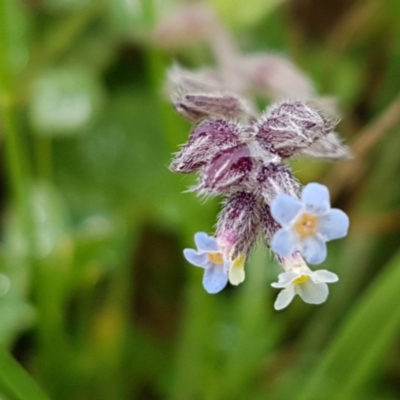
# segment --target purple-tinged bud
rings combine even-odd
[[[343,144],[341,140],[335,132],[332,132],[314,142],[310,147],[300,150],[299,155],[308,157],[319,158],[333,161],[337,160],[348,159],[352,157],[351,151],[347,146]]]
[[[245,115],[249,114],[248,108],[245,103],[236,96],[228,94],[215,95],[211,94],[186,94],[181,96],[176,96],[172,99],[175,109],[184,117],[192,122],[196,122],[206,118],[220,118],[222,117],[231,119],[234,118],[240,118]]]
[[[220,194],[225,193],[237,187],[245,181],[249,179],[251,171],[253,170],[255,161],[252,157],[249,148],[245,145],[235,146],[217,153],[213,159],[204,169],[201,175],[199,184],[196,189],[203,193],[212,194]]]
[[[211,69],[203,69],[192,71],[182,68],[178,65],[174,65],[168,72],[168,81],[167,90],[171,98],[174,108],[185,118],[192,122],[197,122],[203,119],[217,118],[240,119],[250,116],[250,106],[244,99],[234,93],[231,89],[225,78],[219,71]]]
[[[287,158],[308,148],[316,141],[322,138],[333,131],[335,124],[325,119],[323,115],[315,109],[304,102],[300,101],[283,102],[267,110],[261,117],[258,123],[258,131],[256,138],[262,148],[272,153],[277,154],[283,158]]]
[[[234,260],[239,257],[247,257],[256,238],[259,232],[260,218],[259,205],[256,197],[252,192],[240,191],[232,194],[226,202],[218,218],[216,237],[219,245],[223,252],[232,260]]]
[[[294,197],[299,197],[301,186],[292,173],[289,167],[279,163],[270,163],[262,165],[259,169],[256,177],[257,183],[257,190],[262,196],[267,204],[270,205],[273,200],[278,194],[285,193]]]
[[[265,241],[268,247],[270,247],[271,240],[274,235],[281,227],[275,220],[272,216],[271,213],[270,208],[268,205],[264,204],[261,210],[261,221],[262,231],[264,238]]]
[[[202,68],[194,70],[188,70],[182,67],[178,64],[174,64],[169,70],[167,76],[167,84],[166,88],[167,92],[171,97],[173,101],[177,100],[187,94],[193,94],[204,93],[209,94],[224,93],[228,91],[228,87],[227,83],[217,70],[210,68]]]
[[[182,173],[190,173],[197,172],[205,165],[219,152],[232,147],[240,145],[239,134],[239,125],[233,122],[229,122],[224,120],[205,120],[196,126],[191,133],[188,141],[179,152],[175,154],[174,158],[170,166],[171,171]]]
[[[211,26],[215,23],[215,18],[212,12],[208,7],[201,5],[188,5],[190,4],[180,6],[172,13],[162,20],[156,28],[153,34],[153,40],[155,44],[161,47],[175,49],[187,46],[205,38],[209,35]]]
[[[242,58],[240,66],[244,77],[248,77],[251,85],[254,90],[262,95],[266,95],[277,100],[288,98],[311,98],[315,96],[314,88],[309,78],[290,61],[282,57],[274,55],[255,54],[257,55],[248,55]]]

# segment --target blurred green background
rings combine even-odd
[[[341,282],[331,286],[328,303],[313,307],[296,299],[286,311],[275,312],[272,305],[278,292],[270,287],[280,270],[262,245],[255,247],[247,267],[247,279],[240,287],[229,287],[217,296],[208,295],[201,286],[202,271],[184,262],[181,249],[193,246],[193,234],[198,231],[212,232],[219,206],[217,198],[204,203],[193,194],[182,193],[194,180],[168,172],[170,156],[187,137],[191,126],[174,111],[163,91],[167,69],[176,61],[193,69],[216,63],[209,42],[188,34],[159,43],[152,34],[168,15],[184,3],[177,0],[0,0],[0,135],[1,144],[0,177],[1,242],[0,257],[0,399],[82,399],[265,400],[400,399],[400,74],[400,2],[396,0],[210,0],[206,2],[229,30],[241,52],[272,52],[288,57],[313,80],[320,95],[337,96],[343,116],[338,130],[356,153],[353,160],[336,164],[298,159],[292,165],[301,182],[318,181],[330,186],[334,206],[348,212],[352,224],[348,238],[329,244],[329,257],[322,267],[338,273]]]

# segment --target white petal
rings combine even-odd
[[[336,282],[340,279],[339,278],[336,274],[331,272],[327,270],[318,270],[311,273],[310,276],[314,283],[318,284],[319,283],[332,283]]]
[[[302,192],[301,198],[305,205],[307,211],[320,215],[324,214],[329,211],[330,207],[330,200],[329,191],[327,187],[323,185],[316,183],[308,183],[304,188]]]
[[[286,194],[280,194],[272,201],[271,206],[271,214],[276,221],[283,226],[289,226],[290,224],[295,218],[302,208],[301,202],[297,199],[293,197]]]
[[[286,307],[290,304],[293,299],[295,295],[295,291],[293,285],[291,285],[279,292],[275,302],[274,305],[275,310],[280,310]]]
[[[349,219],[347,215],[341,210],[337,209],[331,209],[327,214],[319,218],[318,229],[319,233],[323,235],[326,241],[341,238],[347,235],[347,233],[349,226]]]
[[[288,256],[294,252],[295,252],[298,242],[297,236],[295,234],[291,229],[281,229],[275,233],[271,241],[271,249],[276,253],[282,256]]]
[[[229,269],[229,282],[234,285],[238,285],[244,281],[245,277],[245,272],[244,268],[245,262],[245,257],[239,256],[238,258],[233,261]]]
[[[277,288],[284,288],[294,280],[300,276],[298,273],[291,271],[287,271],[289,272],[284,272],[278,275],[278,282],[275,282],[271,284],[272,287]]]
[[[220,251],[216,240],[213,236],[209,236],[207,233],[203,232],[197,232],[194,237],[195,242],[198,250],[203,251],[210,252],[216,252]]]
[[[328,285],[325,283],[321,283],[317,284],[313,282],[310,279],[305,282],[297,285],[297,290],[299,295],[304,302],[311,304],[320,304],[326,301],[327,297],[328,297],[329,293]]]
[[[206,270],[203,277],[203,285],[205,289],[208,293],[213,294],[220,292],[226,285],[228,281],[228,276],[224,270],[220,265],[218,266],[214,265]]]
[[[192,264],[198,267],[206,268],[209,264],[208,260],[207,253],[198,252],[193,249],[184,249],[183,254],[187,261]]]
[[[300,244],[300,251],[308,263],[313,264],[319,264],[326,259],[327,253],[326,245],[324,241],[314,236],[310,236],[302,240]]]
[[[235,269],[229,269],[229,282],[233,285],[238,285],[244,281],[245,279],[245,273],[244,269],[233,268]]]

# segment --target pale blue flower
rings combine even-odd
[[[301,267],[296,267],[291,270],[279,274],[278,282],[270,284],[275,288],[283,289],[279,294],[275,302],[274,307],[276,310],[280,310],[288,306],[296,295],[300,296],[304,302],[311,304],[320,304],[326,301],[329,294],[329,291],[327,283],[333,283],[339,281],[338,275],[326,270],[311,271],[305,264]]]
[[[285,194],[278,195],[273,201],[271,205],[271,213],[273,217],[283,228],[276,232],[271,241],[271,249],[281,256],[287,256],[298,250],[310,264],[318,264],[324,261],[327,255],[326,242],[346,236],[349,225],[349,218],[344,212],[338,209],[331,209],[330,205],[329,192],[326,186],[316,183],[310,183],[304,187],[300,200]]]
[[[203,232],[197,232],[194,237],[197,248],[197,250],[191,249],[184,249],[184,255],[187,261],[196,266],[205,269],[203,277],[203,286],[208,293],[213,294],[220,292],[226,285],[228,281],[228,273],[230,262],[226,260],[215,238]]]

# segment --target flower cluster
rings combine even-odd
[[[197,250],[187,249],[183,253],[189,262],[205,269],[203,284],[208,293],[216,293],[224,288],[228,281],[236,286],[245,279],[244,265],[257,238],[261,237],[272,250],[285,271],[274,286],[282,289],[274,308],[280,309],[288,305],[296,293],[307,302],[316,304],[325,301],[328,291],[326,283],[337,281],[337,276],[324,270],[313,272],[306,266],[303,256],[310,264],[320,264],[326,257],[326,241],[346,236],[349,222],[346,214],[339,210],[330,209],[329,193],[326,187],[318,184],[309,184],[301,192],[301,186],[286,163],[291,157],[299,155],[331,159],[346,158],[349,153],[334,131],[335,123],[310,103],[300,100],[284,101],[270,107],[258,118],[249,113],[245,101],[230,94],[188,94],[184,92],[174,96],[174,105],[181,114],[192,121],[197,121],[187,142],[174,157],[169,169],[179,173],[197,173],[198,182],[191,190],[206,196],[224,196],[223,207],[218,217],[215,238],[203,233],[196,234],[195,239]]]

